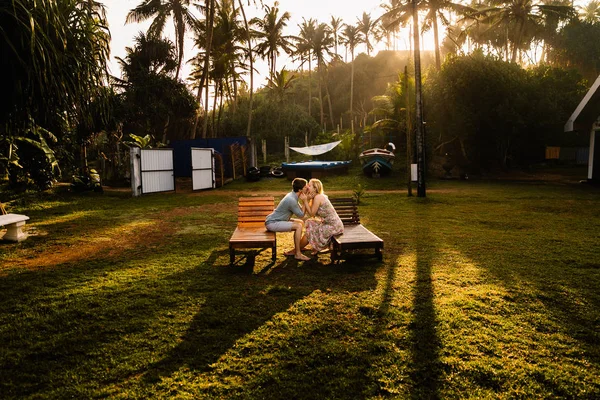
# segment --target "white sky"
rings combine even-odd
[[[361,1],[343,0],[279,0],[280,15],[287,10],[291,15],[285,34],[290,35],[296,35],[299,31],[298,26],[302,21],[303,17],[306,19],[313,18],[321,22],[329,23],[332,15],[342,19],[346,23],[356,24],[358,18],[365,12],[370,13],[373,19],[379,17],[382,13],[379,0],[365,0]],[[125,18],[128,12],[142,2],[142,0],[100,0],[105,5],[112,39],[111,44],[111,60],[110,64],[112,74],[120,76],[119,64],[114,57],[125,57],[125,47],[132,46],[134,36],[140,31],[146,31],[150,23],[134,24],[125,25]],[[278,70],[286,66],[287,70],[295,67],[282,54],[278,60],[277,65]],[[262,10],[249,6],[246,10],[248,18],[265,15]],[[186,44],[184,56],[186,60],[190,59],[195,52],[189,39]],[[258,81],[264,80],[267,68],[266,63],[257,67],[262,76]],[[183,66],[182,77],[186,77],[190,70],[190,66]],[[272,6],[274,2],[273,0],[265,0],[265,4]],[[171,28],[172,20],[167,23],[167,28]],[[343,48],[338,48],[338,52],[343,55]],[[357,52],[362,52],[365,48],[359,48]],[[172,30],[164,33],[172,35]],[[248,0],[242,0],[245,6]]]

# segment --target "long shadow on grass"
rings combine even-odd
[[[549,374],[542,364],[538,369],[532,368],[527,379],[538,382],[544,394],[567,398],[574,397],[597,398],[600,394],[600,384],[598,380],[590,381],[590,368],[580,369],[581,360],[585,360],[594,371],[600,366],[600,351],[598,346],[600,335],[600,298],[598,291],[600,265],[597,241],[580,239],[598,232],[598,202],[580,195],[581,187],[575,185],[573,194],[565,193],[562,204],[554,199],[523,200],[518,204],[510,204],[511,218],[506,219],[506,209],[491,203],[485,216],[479,214],[477,229],[484,230],[477,237],[477,246],[467,242],[450,238],[452,244],[505,288],[508,294],[503,298],[510,306],[518,311],[532,336],[537,334],[540,348],[546,348],[549,352],[560,351],[555,357],[561,361],[553,362],[555,374]],[[556,338],[566,334],[578,345],[565,350],[564,343]],[[468,229],[462,236],[475,236]],[[474,250],[473,246],[477,249],[494,249],[489,251]],[[565,206],[565,200],[570,200],[570,204]],[[508,340],[523,340],[514,338],[504,338]],[[587,381],[583,387],[581,381]]]
[[[416,236],[416,279],[413,297],[413,320],[410,325],[410,335],[412,346],[411,352],[412,364],[411,378],[413,385],[411,397],[415,399],[439,399],[439,386],[442,373],[439,353],[441,344],[437,334],[437,321],[434,303],[434,293],[432,281],[432,264],[435,246],[434,239],[430,233],[426,210],[418,210],[417,215]]]
[[[253,258],[249,256],[247,264],[230,269],[218,263],[228,259],[226,250],[214,251],[204,262],[191,272],[196,277],[190,283],[190,295],[201,297],[204,301],[177,345],[173,348],[158,362],[147,367],[144,379],[147,384],[153,384],[181,370],[188,370],[194,373],[210,373],[222,356],[237,346],[238,341],[245,339],[277,314],[286,311],[295,303],[315,292],[358,292],[373,289],[376,285],[374,274],[376,266],[357,266],[347,262],[336,266],[315,262],[299,263],[290,257],[277,263],[264,274],[251,275]],[[303,359],[288,361],[282,369],[263,371],[249,385],[265,393],[280,393],[275,398],[287,398],[284,393],[292,395],[305,392],[312,398],[320,398],[314,391],[316,387],[336,386],[331,382],[352,381],[354,386],[363,388],[367,385],[369,364],[360,363],[360,368],[353,365],[354,370],[361,369],[350,376],[325,375],[316,373],[317,369],[332,367],[332,361],[327,354],[314,358],[313,350],[302,355]],[[300,339],[291,332],[295,340],[299,340],[300,350],[310,347],[310,342],[315,340],[315,336]],[[331,389],[337,398],[351,395]],[[332,368],[333,373],[343,373],[346,369]],[[313,373],[302,369],[311,364]],[[183,280],[180,276],[173,276],[172,279]],[[282,375],[288,377],[283,380],[276,378]],[[314,336],[325,332],[314,332]]]

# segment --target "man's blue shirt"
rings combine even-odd
[[[266,218],[265,223],[284,221],[289,221],[292,215],[293,214],[301,218],[304,214],[301,208],[298,203],[298,194],[292,191],[285,196],[279,203],[275,210],[270,214]]]

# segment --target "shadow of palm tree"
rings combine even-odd
[[[245,264],[231,267],[224,261],[228,259],[228,250],[216,250],[200,265],[191,271],[194,276],[186,289],[192,295],[201,297],[205,300],[183,335],[179,344],[173,348],[159,361],[145,368],[144,380],[150,385],[165,376],[169,376],[182,368],[198,372],[206,372],[211,370],[213,364],[241,338],[259,328],[275,315],[288,309],[294,303],[316,291],[354,291],[369,290],[375,286],[374,272],[373,268],[365,268],[359,272],[348,272],[338,266],[329,265],[318,260],[310,262],[299,262],[292,257],[281,258],[273,265],[266,265],[256,274],[253,254],[249,251]],[[211,287],[209,292],[195,292],[194,287],[199,280],[203,281],[202,288]],[[183,278],[174,274],[170,279],[185,281],[190,277]]]
[[[412,366],[411,378],[413,385],[411,397],[415,399],[439,399],[439,389],[442,372],[439,354],[441,345],[436,328],[438,324],[434,303],[434,294],[432,280],[432,270],[431,266],[434,253],[432,249],[435,245],[429,230],[428,215],[423,211],[418,210],[416,220],[421,222],[416,226],[415,236],[416,240],[416,279],[413,296],[413,305],[412,310],[414,317],[409,327],[410,331]]]

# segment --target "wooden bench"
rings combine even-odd
[[[370,231],[361,224],[357,204],[353,198],[329,198],[332,204],[344,224],[344,234],[332,238],[332,244],[331,259],[332,263],[344,258],[353,250],[364,249],[373,249],[375,257],[382,262],[383,256],[382,252],[384,245],[384,241]]]
[[[7,213],[9,214],[0,215],[0,226],[4,226],[7,228],[7,232],[5,234],[2,238],[2,240],[10,241],[19,242],[26,239],[27,235],[22,231],[22,227],[27,223],[25,221],[29,220],[29,217],[24,215]]]
[[[265,227],[265,217],[274,210],[274,197],[244,197],[239,199],[238,210],[238,219],[237,226],[232,236],[229,241],[230,265],[233,265],[235,260],[235,249],[248,249],[259,248],[263,250],[270,247],[272,250],[272,259],[274,263],[276,259],[276,236],[275,232],[267,231]]]

